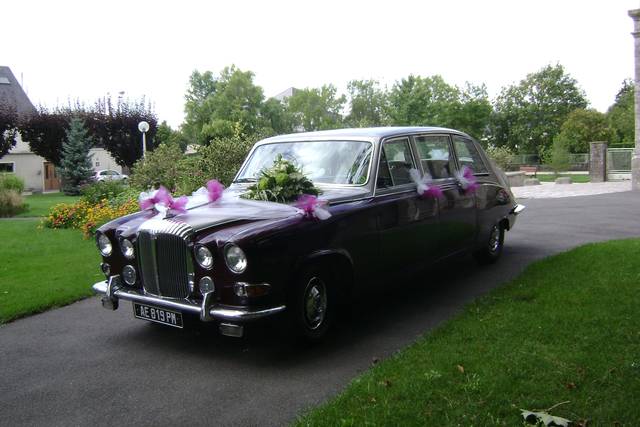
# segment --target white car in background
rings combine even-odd
[[[121,181],[126,182],[129,177],[114,170],[99,170],[94,174],[93,179],[95,181]]]

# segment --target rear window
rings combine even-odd
[[[455,135],[453,135],[452,138],[454,147],[460,166],[466,166],[472,169],[474,173],[487,173],[488,171],[477,148],[472,140]]]

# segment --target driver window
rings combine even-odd
[[[380,160],[377,183],[377,188],[386,188],[406,184],[411,184],[412,182],[409,172],[410,169],[415,168],[415,165],[408,139],[401,139],[397,140],[389,141],[384,142],[381,151]]]

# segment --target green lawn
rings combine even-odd
[[[586,183],[590,182],[590,176],[587,174],[578,174],[580,175],[573,174],[569,175],[565,174],[560,174],[559,176],[563,177],[567,176],[571,177],[573,183]],[[549,174],[539,173],[535,176],[542,182],[554,182],[557,177],[553,174]]]
[[[100,257],[93,240],[84,240],[79,230],[66,230],[38,229],[39,220],[0,220],[0,301],[0,324],[21,316],[45,310],[53,306],[64,305],[92,294],[90,285],[104,277],[99,270]]]
[[[550,413],[576,421],[589,419],[589,426],[608,425],[640,426],[640,239],[588,245],[532,264],[519,277],[468,306],[463,313],[391,358],[377,365],[356,379],[337,397],[299,419],[297,425],[330,426],[376,426],[523,425],[519,409],[536,410],[554,408]]]
[[[46,194],[36,194],[25,196],[25,201],[28,205],[28,209],[17,216],[18,217],[42,217],[47,215],[51,207],[60,203],[74,203],[79,200],[79,196],[67,196],[62,193],[48,193]]]

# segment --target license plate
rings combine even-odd
[[[133,302],[134,316],[137,318],[149,321],[163,324],[179,328],[183,328],[183,322],[181,313],[151,306],[141,304]]]

